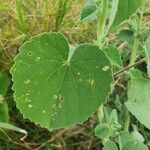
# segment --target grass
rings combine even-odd
[[[20,3],[20,0],[12,1],[7,0],[7,1],[2,0],[0,3],[0,18],[1,16],[0,23],[0,56],[5,58],[0,61],[0,68],[9,70],[12,65],[14,56],[16,55],[18,47],[26,40],[30,37],[37,34],[44,32],[49,32],[55,30],[55,19],[57,12],[58,5],[58,1],[54,0],[47,0],[46,2],[42,0],[36,1],[38,2],[34,1],[26,0]],[[91,41],[96,35],[96,25],[94,24],[95,27],[93,29],[93,22],[90,27],[90,25],[79,23],[79,18],[80,10],[84,2],[77,0],[74,1],[69,3],[68,7],[69,7],[66,15],[61,25],[60,30],[62,32],[66,35],[71,43],[75,44],[87,41]]]
[[[18,0],[0,0],[0,71],[3,70],[9,71],[13,63],[13,59],[18,52],[18,49],[23,42],[27,40],[32,36],[44,32],[49,32],[55,30],[56,18],[57,11],[58,5],[58,0],[40,0],[36,1],[26,0],[22,1]],[[52,133],[35,125],[28,120],[24,120],[19,112],[15,106],[15,102],[14,104],[11,88],[6,97],[6,99],[9,105],[10,119],[10,123],[20,127],[28,131],[28,135],[22,142],[20,139],[23,135],[13,132],[9,132],[5,131],[2,133],[0,133],[0,150],[14,149],[23,150],[21,149],[40,150],[44,149],[47,150],[53,149],[60,150],[74,150],[72,149],[79,150],[101,150],[101,144],[99,139],[94,136],[93,129],[97,122],[95,115],[91,117],[82,125],[77,125],[69,129],[54,131]],[[67,37],[70,43],[75,45],[80,43],[87,42],[93,42],[93,39],[96,39],[97,33],[97,27],[96,22],[85,23],[79,22],[79,17],[80,11],[83,5],[83,0],[76,0],[72,1],[70,0],[67,12],[62,22],[60,27],[60,31]],[[145,18],[144,16],[143,31],[141,37],[143,41],[150,35],[150,5],[149,0],[146,1]],[[123,53],[124,57],[123,56],[124,62],[127,62],[129,58],[128,54],[130,53],[128,45],[126,43],[118,41],[115,35],[113,33],[109,35],[108,41],[120,47],[120,51]],[[118,89],[122,91],[126,89],[125,81],[121,81],[118,85]],[[143,133],[147,139],[148,143],[149,134],[148,136],[145,128]],[[125,96],[121,95],[121,99],[125,100]],[[141,131],[143,131],[143,126],[141,126]]]

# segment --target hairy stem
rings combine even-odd
[[[134,64],[134,63],[136,60],[137,48],[138,50],[139,44],[139,38],[137,37],[134,42],[134,43],[131,55],[130,64],[130,65]]]
[[[124,131],[128,131],[130,123],[130,115],[127,109],[125,111],[125,120],[124,127]]]
[[[108,8],[109,0],[98,0],[99,10],[98,26],[97,40],[99,45],[101,46],[102,45],[102,41],[105,35],[105,27],[107,18]],[[100,10],[101,7],[101,12]]]
[[[147,60],[144,58],[139,61],[133,64],[126,67],[121,70],[120,70],[112,75],[114,76],[112,77],[117,77],[118,76],[122,73],[123,73],[128,70],[135,67],[136,66],[144,62],[145,61]]]
[[[140,17],[139,15],[136,19],[135,17],[135,22],[132,22],[135,24],[133,24],[136,30],[135,31],[135,38],[132,51],[131,55],[130,64],[131,66],[135,63],[136,59],[137,52],[139,45],[140,41],[139,37],[141,28],[142,21],[142,17],[143,15],[141,11],[140,13]],[[125,119],[124,130],[127,131],[128,131],[130,123],[130,114],[128,110],[127,109],[126,107],[125,114]]]

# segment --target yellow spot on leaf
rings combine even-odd
[[[89,79],[88,82],[89,84],[93,85],[95,82],[93,78],[91,79]]]
[[[4,99],[3,95],[0,95],[0,103],[3,103]]]
[[[47,112],[43,110],[42,113],[46,113]]]
[[[28,78],[26,81],[24,81],[25,84],[29,84],[31,82]]]
[[[40,61],[40,59],[42,58],[38,57],[37,56],[36,61]]]
[[[30,108],[34,107],[30,104],[27,106]]]
[[[82,81],[82,79],[78,79],[78,81]]]
[[[107,66],[106,66],[101,70],[106,71],[111,67]]]

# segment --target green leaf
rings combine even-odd
[[[121,30],[117,36],[120,41],[125,41],[129,42],[133,41],[134,37],[134,32],[128,29],[124,29],[126,30]]]
[[[118,121],[118,117],[116,109],[115,109],[113,110],[112,111],[110,115],[109,122],[109,123],[113,131],[114,129],[114,131],[120,129],[121,127],[121,126]]]
[[[8,124],[9,120],[9,115],[8,110],[9,112],[7,102],[3,101],[1,102],[0,103],[0,122],[7,122]]]
[[[110,15],[109,19],[108,30],[107,28],[108,32],[113,23],[115,19],[118,8],[119,0],[112,0],[111,7]]]
[[[108,47],[104,49],[104,51],[112,65],[116,66],[120,68],[123,67],[123,62],[122,64],[121,56],[117,48],[111,45],[108,46]]]
[[[128,97],[129,101],[126,104],[127,107],[130,112],[143,124],[148,128],[150,129],[150,120],[148,116],[150,116],[150,99],[149,101],[150,95],[150,80],[148,79],[141,78],[137,79],[132,79],[129,85],[128,92]]]
[[[110,131],[108,124],[103,123],[101,124],[100,124],[97,126],[96,127],[94,130],[95,131],[95,135],[99,138],[103,139],[107,139],[109,137]]]
[[[127,143],[133,140],[132,136],[128,133],[130,132],[125,131],[121,131],[119,134],[119,144],[120,150],[124,149],[123,148],[126,144]]]
[[[89,5],[93,5],[94,3],[96,6],[96,1],[98,0],[85,0],[85,6]]]
[[[135,13],[136,13],[137,10],[143,6],[143,2],[145,1],[141,0],[119,0],[118,9],[116,13],[115,18],[111,27],[111,29],[115,28],[116,27],[126,20]]]
[[[8,87],[10,83],[10,80],[8,75],[4,72],[0,72],[0,122],[8,122],[9,120],[9,115],[8,110],[9,112],[8,108],[7,103],[5,100],[4,96],[6,95]]]
[[[147,67],[148,75],[150,78],[150,36],[145,43],[145,50],[147,61],[148,66]]]
[[[83,7],[80,17],[80,20],[93,20],[97,19],[97,5],[95,4],[89,4],[91,5],[87,5]]]
[[[116,144],[112,141],[107,141],[104,146],[104,150],[118,150],[118,148]]]
[[[13,125],[1,122],[0,123],[0,128],[6,129],[14,131],[25,134],[27,134],[27,131],[23,129],[17,127]]]
[[[10,79],[8,75],[9,74],[7,74],[4,72],[0,72],[0,95],[5,96],[9,85],[10,83]]]
[[[141,78],[142,78],[142,74],[140,70],[138,69],[133,68],[129,70],[129,74],[132,79]]]
[[[38,124],[51,130],[53,129],[67,127],[73,125],[77,123],[81,123],[87,119],[105,100],[110,90],[110,85],[112,82],[112,75],[110,62],[108,60],[103,51],[102,51],[96,46],[89,44],[82,44],[78,46],[72,56],[70,58],[68,42],[61,33],[46,33],[33,37],[30,41],[25,43],[20,49],[20,52],[15,59],[15,63],[11,71],[14,84],[13,89],[15,92],[14,96],[17,106],[25,117]]]
[[[119,142],[120,150],[148,150],[148,147],[141,142],[137,140],[132,136],[131,136],[129,132],[125,131],[123,131],[119,133]]]
[[[133,125],[134,130],[131,134],[132,137],[140,142],[144,143],[142,142],[144,142],[144,137],[138,132],[137,127],[138,126]]]

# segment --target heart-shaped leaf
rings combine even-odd
[[[108,60],[103,51],[102,51],[96,46],[89,44],[83,44],[77,47],[70,58],[68,42],[61,33],[51,33],[46,33],[33,37],[30,41],[25,43],[20,49],[20,53],[18,55],[15,59],[15,63],[11,71],[14,83],[13,87],[15,99],[17,106],[25,117],[38,124],[51,130],[53,129],[67,127],[77,123],[81,123],[85,120],[98,108],[101,103],[105,101],[108,94],[110,90],[110,85],[112,81],[112,75],[110,62]]]

